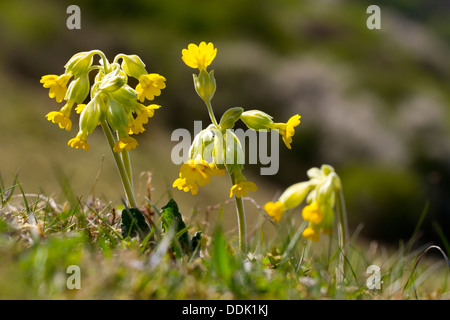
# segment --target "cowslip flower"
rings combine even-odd
[[[288,149],[291,149],[292,138],[295,133],[295,129],[294,128],[300,124],[300,120],[301,116],[297,114],[296,114],[289,119],[287,123],[275,123],[270,126],[274,129],[278,129],[283,141]]]
[[[271,116],[259,110],[252,110],[245,113],[243,108],[237,107],[228,109],[223,115],[219,124],[216,120],[211,102],[216,90],[216,83],[213,69],[208,73],[207,69],[216,57],[217,50],[212,43],[202,42],[198,45],[190,43],[186,49],[182,49],[182,59],[188,67],[199,70],[198,75],[194,74],[193,79],[195,91],[204,102],[207,108],[211,123],[207,128],[196,135],[189,151],[189,158],[212,159],[209,165],[213,165],[223,173],[228,172],[231,179],[232,185],[229,191],[229,197],[235,197],[239,234],[239,246],[242,252],[246,252],[246,234],[245,213],[243,199],[250,192],[255,192],[259,189],[254,182],[247,181],[242,172],[245,160],[244,151],[238,138],[231,130],[239,119],[243,121],[250,130],[266,130],[277,129],[289,149],[295,132],[294,127],[298,126],[300,115],[293,116],[287,123],[274,123]],[[193,194],[197,194],[199,186],[209,183],[210,175],[196,167],[191,165],[183,164],[178,179],[173,183],[173,187]],[[279,221],[285,209],[285,203],[268,204],[266,208],[274,219]]]
[[[143,102],[147,99],[149,100],[153,100],[155,96],[159,96],[161,94],[161,90],[165,88],[166,86],[165,82],[166,78],[160,75],[155,73],[145,74],[139,77],[139,84],[136,86],[137,96],[140,101]]]
[[[60,109],[60,111],[55,111],[49,112],[46,116],[48,120],[56,124],[58,124],[61,129],[65,129],[68,131],[70,131],[72,127],[72,122],[70,119],[70,111],[71,107],[70,106],[66,104],[63,108]]]
[[[314,202],[304,207],[302,211],[302,215],[303,219],[317,225],[322,222],[323,218],[323,213],[317,201],[314,201]]]
[[[113,148],[113,151],[117,153],[119,153],[123,151],[123,150],[130,151],[138,146],[138,144],[137,140],[133,138],[128,136],[129,137],[124,137],[118,140],[115,144]]]
[[[272,121],[273,117],[264,112],[257,110],[252,110],[241,113],[240,119],[246,124],[248,128],[255,130],[269,130],[273,129],[278,130],[278,132],[281,136],[283,141],[288,149],[291,149],[292,138],[295,133],[295,127],[299,125],[301,122],[300,120],[301,116],[297,114],[293,116],[285,123],[276,123]]]
[[[42,77],[40,81],[43,85],[44,88],[49,88],[49,98],[55,98],[57,102],[62,102],[66,94],[67,90],[67,84],[69,80],[72,76],[71,74],[64,74],[59,76],[57,75],[46,75]]]
[[[274,221],[279,222],[281,219],[285,211],[299,206],[314,186],[308,181],[306,182],[300,182],[290,186],[280,195],[276,202],[269,202],[265,204],[264,208],[267,213]]]
[[[203,186],[210,183],[210,178],[218,174],[223,176],[224,171],[217,168],[214,164],[209,164],[206,160],[199,158],[191,159],[182,164],[179,171],[179,178],[174,181],[173,186],[177,188],[186,192],[190,191],[193,195],[197,194],[198,190],[198,186],[202,187]]]
[[[258,188],[255,183],[246,181],[242,181],[233,185],[230,190],[230,195],[229,193],[230,199],[234,194],[238,199],[242,196],[246,197],[248,195],[248,191],[257,192]]]
[[[302,211],[302,216],[304,220],[308,222],[308,227],[303,231],[303,236],[309,240],[316,241],[320,240],[320,233],[329,234],[333,231],[334,211],[336,200],[336,196],[341,190],[341,183],[339,178],[332,167],[328,165],[322,165],[321,168],[312,168],[307,171],[309,181],[300,182],[293,185],[286,189],[277,200],[276,202],[269,202],[265,204],[264,208],[269,217],[274,221],[279,222],[284,212],[297,207],[306,199],[307,204]]]
[[[68,145],[76,149],[83,149],[87,151],[89,151],[89,145],[86,140],[87,135],[81,132],[79,133],[78,133],[76,137],[69,140]]]
[[[102,51],[97,50],[75,53],[65,66],[65,73],[61,75],[44,75],[40,81],[45,88],[49,88],[49,96],[60,102],[66,99],[66,105],[58,111],[49,112],[46,116],[48,120],[59,125],[63,129],[70,130],[72,126],[70,115],[72,108],[79,114],[79,130],[75,137],[68,141],[68,146],[78,149],[89,150],[87,139],[88,135],[92,134],[97,126],[101,126],[114,157],[130,206],[137,207],[132,188],[132,173],[130,159],[128,152],[138,146],[138,141],[129,135],[144,132],[144,126],[160,106],[154,104],[146,106],[141,103],[146,99],[152,100],[161,94],[161,90],[166,87],[166,78],[156,73],[148,73],[144,64],[138,56],[134,55],[117,54],[111,64]],[[128,83],[130,76],[140,81],[134,90]],[[91,72],[97,72],[91,85]],[[94,56],[100,56],[98,64],[94,63]],[[89,95],[89,102],[85,102]],[[121,65],[118,60],[122,60]],[[117,153],[121,153],[120,157]]]
[[[264,205],[264,209],[268,214],[270,218],[276,222],[279,222],[281,219],[285,210],[285,208],[284,204],[280,201],[275,201],[277,202],[269,202]]]
[[[198,192],[198,188],[197,184],[193,183],[190,183],[190,184],[186,182],[186,178],[179,178],[174,181],[173,185],[174,189],[175,187],[179,189],[179,190],[183,190],[185,192],[191,192],[192,195],[196,195]]]
[[[148,124],[148,119],[154,116],[155,110],[160,108],[161,106],[154,104],[147,106],[140,104],[140,108],[136,111],[136,116],[131,122],[128,133],[131,134],[137,134],[141,133],[145,131],[144,124]]]
[[[188,66],[195,69],[197,68],[201,71],[206,69],[212,62],[216,56],[217,52],[217,48],[214,48],[213,43],[209,42],[207,45],[206,42],[201,42],[198,46],[194,44],[189,44],[187,49],[182,49],[182,59],[185,63]]]
[[[308,240],[316,242],[320,240],[320,235],[318,230],[310,226],[306,228],[305,229],[302,234],[302,236]]]

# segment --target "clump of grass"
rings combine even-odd
[[[127,210],[121,205],[114,205],[96,198],[58,201],[51,196],[43,194],[27,194],[16,178],[10,187],[1,182],[0,237],[0,298],[49,299],[346,299],[450,299],[449,268],[443,259],[427,256],[431,248],[445,254],[442,249],[428,245],[415,248],[401,244],[393,251],[374,242],[367,243],[358,237],[359,229],[353,233],[345,259],[347,266],[343,282],[337,283],[335,272],[340,253],[337,239],[324,237],[316,244],[298,237],[305,225],[295,212],[288,212],[289,218],[279,225],[277,235],[269,240],[264,237],[263,226],[272,228],[261,207],[248,197],[243,199],[260,209],[260,216],[249,233],[249,252],[243,254],[220,225],[201,230],[203,214],[199,213],[187,220],[181,213],[177,214],[172,203],[173,220],[161,213],[162,209],[148,198],[142,211],[153,210],[147,235],[126,236],[122,233],[121,216]],[[81,289],[67,289],[67,267],[71,265],[78,265],[81,271]],[[367,267],[373,264],[380,266],[381,290],[367,288]],[[194,250],[188,250],[183,239],[193,242],[196,230],[203,233]],[[231,203],[224,203],[210,208],[210,214],[221,214],[221,209]]]

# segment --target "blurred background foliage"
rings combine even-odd
[[[193,120],[202,120],[205,127],[208,122],[207,111],[193,89],[192,70],[181,61],[181,50],[190,43],[213,42],[219,51],[213,64],[218,86],[213,102],[218,119],[227,108],[238,106],[248,109],[260,109],[273,115],[276,122],[285,122],[296,112],[302,116],[290,151],[280,144],[280,169],[276,176],[259,176],[259,165],[247,165],[245,172],[261,189],[252,196],[259,205],[274,199],[289,185],[306,179],[306,169],[326,163],[333,166],[342,178],[351,229],[363,226],[361,235],[394,243],[410,237],[424,208],[429,208],[422,229],[422,241],[441,242],[436,225],[449,237],[450,223],[450,149],[449,140],[450,72],[449,49],[450,43],[449,2],[444,0],[403,0],[375,1],[381,8],[381,30],[369,30],[366,26],[368,1],[355,0],[325,1],[208,0],[164,1],[143,0],[49,1],[18,0],[0,2],[0,173],[5,183],[12,182],[16,172],[26,193],[44,192],[58,198],[65,191],[58,183],[63,180],[71,183],[73,194],[87,198],[93,192],[106,201],[119,203],[122,191],[119,178],[100,129],[89,138],[90,152],[68,148],[67,141],[77,133],[76,119],[71,133],[65,132],[43,118],[48,112],[60,108],[38,81],[43,74],[63,74],[63,66],[74,53],[98,48],[112,58],[119,53],[138,54],[147,65],[148,71],[163,74],[167,79],[167,87],[154,102],[163,106],[147,126],[147,131],[137,137],[140,145],[132,154],[138,199],[144,203],[146,176],[140,173],[152,171],[152,201],[162,204],[172,192],[183,213],[206,214],[208,207],[227,200],[229,180],[216,178],[195,197],[170,187],[178,174],[178,166],[169,162],[171,149],[177,143],[170,140],[173,129],[186,128],[193,133]],[[74,3],[81,8],[81,30],[68,30],[66,8]],[[237,224],[231,204],[224,212],[230,227]],[[253,225],[257,210],[248,202],[249,224]],[[97,184],[94,179],[102,166]],[[269,233],[275,230],[269,223]]]

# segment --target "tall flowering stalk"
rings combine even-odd
[[[179,189],[196,195],[199,188],[209,183],[211,178],[216,175],[223,176],[226,172],[230,175],[231,185],[229,195],[230,199],[234,195],[238,220],[239,238],[239,246],[241,251],[245,253],[247,249],[246,236],[246,226],[245,211],[242,197],[247,196],[249,191],[256,192],[258,189],[255,183],[246,180],[242,172],[244,165],[244,153],[238,137],[231,130],[239,119],[243,121],[250,130],[277,130],[288,148],[291,148],[292,137],[295,132],[294,128],[300,124],[300,115],[295,115],[286,123],[274,123],[271,116],[258,110],[245,111],[239,107],[231,108],[224,113],[219,123],[216,119],[211,102],[216,89],[216,83],[213,70],[208,73],[207,69],[216,56],[217,50],[212,43],[201,42],[198,46],[190,43],[187,48],[182,50],[182,59],[186,65],[194,69],[198,69],[199,73],[193,75],[194,85],[196,92],[204,102],[212,123],[205,129],[198,133],[191,146],[188,160],[180,166],[179,178],[174,181],[173,186]]]
[[[302,236],[310,241],[320,241],[320,234],[332,234],[335,216],[336,214],[338,218],[338,239],[340,248],[339,263],[339,269],[337,275],[338,282],[342,282],[344,271],[344,258],[347,248],[347,236],[348,232],[347,228],[346,213],[342,189],[342,182],[332,166],[328,165],[322,165],[321,168],[313,167],[307,171],[308,181],[300,182],[292,185],[285,190],[275,202],[269,202],[265,204],[264,209],[272,220],[279,222],[286,210],[293,209],[299,206],[306,197],[306,204],[302,211],[302,218],[308,222],[308,226],[302,231]]]
[[[145,131],[144,126],[160,106],[155,104],[146,105],[142,104],[146,99],[150,101],[161,94],[161,89],[165,88],[165,78],[159,74],[147,72],[144,64],[138,55],[117,54],[111,64],[103,53],[98,50],[76,53],[65,65],[65,72],[61,75],[46,75],[41,78],[41,82],[45,88],[49,88],[49,98],[55,98],[57,102],[65,101],[64,106],[58,111],[51,111],[46,116],[48,120],[56,124],[61,128],[71,132],[72,125],[71,116],[73,108],[79,115],[79,130],[75,137],[68,141],[69,146],[78,149],[90,150],[90,146],[87,140],[88,135],[92,133],[97,126],[101,126],[103,130],[118,169],[127,198],[128,206],[137,207],[133,189],[133,181],[129,151],[137,147],[139,142],[131,136]],[[132,77],[140,81],[134,90],[128,85],[128,77]],[[92,86],[89,76],[91,72],[97,72]],[[94,58],[97,54],[100,58],[98,64],[94,64]],[[83,103],[89,95],[88,104]]]

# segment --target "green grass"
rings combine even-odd
[[[11,186],[7,186],[0,180],[2,202],[0,212],[0,299],[262,299],[450,299],[449,269],[441,255],[432,256],[431,252],[442,253],[429,246],[416,247],[414,243],[399,244],[398,248],[387,248],[374,241],[370,242],[358,238],[358,230],[353,231],[347,256],[344,283],[336,284],[336,269],[339,252],[336,238],[323,238],[319,243],[311,243],[298,236],[303,225],[297,212],[289,212],[279,225],[271,225],[262,212],[256,222],[249,221],[249,253],[245,255],[239,253],[235,230],[224,231],[220,221],[223,208],[231,204],[226,203],[210,209],[220,216],[214,226],[206,224],[202,215],[182,216],[187,227],[177,233],[167,222],[164,227],[158,212],[161,208],[148,199],[141,209],[151,224],[151,232],[147,236],[130,238],[123,235],[121,228],[121,206],[92,199],[86,201],[76,198],[57,203],[52,197],[41,194],[25,194],[18,180]],[[367,289],[367,267],[373,264],[379,265],[382,284],[381,290]],[[187,231],[191,238],[196,231],[202,231],[202,240],[196,251],[180,251],[180,244]],[[66,282],[68,277],[67,268],[72,265],[80,266],[81,273],[81,289],[67,289]],[[265,238],[263,226],[276,229],[275,236]],[[246,206],[256,205],[247,199]]]

